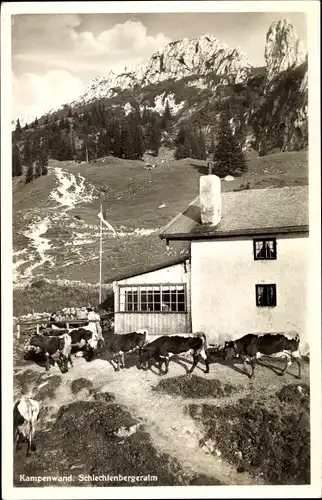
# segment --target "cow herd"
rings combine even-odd
[[[51,361],[58,365],[62,373],[68,372],[68,363],[72,367],[72,350],[81,350],[88,361],[92,361],[96,352],[99,353],[102,347],[117,363],[116,372],[125,367],[124,355],[138,350],[139,368],[147,371],[152,361],[158,362],[160,374],[168,372],[170,357],[184,353],[192,353],[193,363],[188,373],[192,373],[199,361],[203,361],[205,368],[205,373],[209,373],[209,365],[212,348],[207,341],[206,335],[201,332],[189,335],[164,335],[150,341],[147,328],[126,334],[120,334],[108,333],[104,339],[99,336],[95,328],[95,323],[84,326],[66,329],[61,329],[51,325],[51,329],[45,328],[41,329],[28,340],[24,348],[26,358],[36,353],[44,356],[46,370],[49,370]],[[265,355],[285,359],[285,366],[279,374],[282,376],[295,359],[298,366],[298,378],[301,378],[302,361],[299,351],[300,339],[298,335],[289,338],[283,334],[266,334],[260,335],[248,334],[234,341],[227,341],[223,346],[216,349],[216,356],[228,361],[238,357],[244,362],[245,372],[250,378],[254,377],[255,369],[258,360]],[[16,439],[16,447],[19,448],[22,439],[28,441],[27,456],[35,447],[33,440],[36,423],[39,416],[39,405],[37,401],[24,397],[14,405],[14,427]],[[246,363],[251,364],[251,373],[247,370]],[[165,370],[161,371],[164,363]]]

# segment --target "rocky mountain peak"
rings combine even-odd
[[[267,76],[270,81],[281,72],[286,70],[291,67],[295,67],[300,65],[305,61],[307,54],[303,42],[298,38],[293,25],[288,19],[284,18],[272,23],[266,35],[265,57],[267,68]]]
[[[245,53],[238,47],[233,49],[211,34],[206,34],[199,37],[190,39],[186,38],[170,43],[163,49],[153,54],[148,61],[133,71],[116,74],[112,71],[103,76],[94,78],[87,87],[84,93],[75,104],[105,97],[112,97],[115,89],[133,89],[135,85],[144,86],[157,83],[171,79],[177,80],[197,74],[204,75],[211,73],[228,78],[235,83],[245,81],[252,66]]]

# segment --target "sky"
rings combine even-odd
[[[168,43],[185,37],[190,38],[197,37],[203,34],[212,34],[231,47],[241,47],[254,65],[264,65],[265,37],[271,23],[285,17],[291,21],[299,38],[306,44],[306,14],[293,12],[254,12],[242,13],[220,12],[202,13],[195,13],[85,14],[21,14],[12,16],[12,71],[13,93],[13,120],[19,118],[22,123],[28,121],[77,98],[92,78],[106,73],[111,69],[118,73],[126,67],[130,70],[143,63],[156,51],[163,48]]]

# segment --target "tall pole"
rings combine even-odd
[[[102,216],[100,219],[100,246],[99,273],[99,304],[101,304],[102,300],[102,256],[103,252],[102,247]],[[102,202],[100,208],[100,212],[102,215]]]

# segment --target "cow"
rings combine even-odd
[[[288,338],[282,334],[266,334],[262,335],[252,334],[248,334],[237,340],[226,342],[224,348],[224,359],[231,359],[234,357],[240,357],[244,362],[244,368],[246,373],[250,379],[254,377],[256,363],[261,357],[266,356],[277,358],[285,358],[286,362],[285,366],[279,374],[284,375],[288,367],[292,365],[294,359],[298,365],[298,374],[297,378],[301,379],[302,363],[302,359],[299,350],[300,337],[297,333],[293,338]],[[251,368],[251,372],[247,374],[246,363],[250,362]]]
[[[28,345],[25,350],[28,352],[33,350],[42,352],[45,355],[46,361],[45,367],[48,372],[50,365],[50,358],[55,362],[53,357],[57,352],[59,355],[59,361],[58,363],[62,373],[68,372],[68,361],[72,367],[73,366],[71,358],[71,346],[72,342],[71,338],[69,334],[65,333],[65,334],[58,336],[46,336],[39,334],[34,335],[30,340]]]
[[[129,353],[135,350],[139,349],[139,356],[141,356],[141,352],[143,347],[146,343],[148,339],[148,329],[142,329],[134,332],[129,333],[125,334],[113,334],[107,337],[105,341],[105,346],[108,351],[112,354],[112,356],[117,358],[117,366],[116,371],[118,371],[125,366],[124,355],[125,353]]]
[[[85,347],[85,349],[88,353],[88,360],[92,360],[94,353],[94,349],[96,349],[98,342],[98,336],[96,332],[96,328],[94,324],[89,324],[82,327],[65,329],[61,329],[45,330],[41,331],[42,335],[47,336],[60,336],[66,333],[71,337],[72,348],[76,346],[80,348]]]
[[[86,327],[81,327],[69,330],[68,332],[71,337],[72,341],[72,345],[76,345],[81,348],[84,347],[88,354],[88,361],[92,360],[94,355],[94,351],[97,347],[98,343],[98,336],[94,325],[86,325]]]
[[[20,449],[23,441],[27,440],[27,456],[30,456],[30,450],[36,451],[36,446],[34,439],[36,429],[36,425],[39,418],[39,412],[40,408],[38,402],[23,395],[20,400],[15,403],[13,411],[14,436],[16,447],[16,452]]]
[[[186,337],[178,335],[170,336],[162,336],[143,347],[140,359],[140,365],[144,370],[148,369],[148,361],[153,358],[159,361],[159,369],[162,374],[162,364],[165,363],[165,374],[168,373],[169,361],[170,356],[176,355],[190,351],[193,356],[193,364],[188,373],[192,373],[201,357],[203,359],[206,367],[205,373],[209,373],[209,359],[206,335],[202,332],[198,332],[192,336]]]

